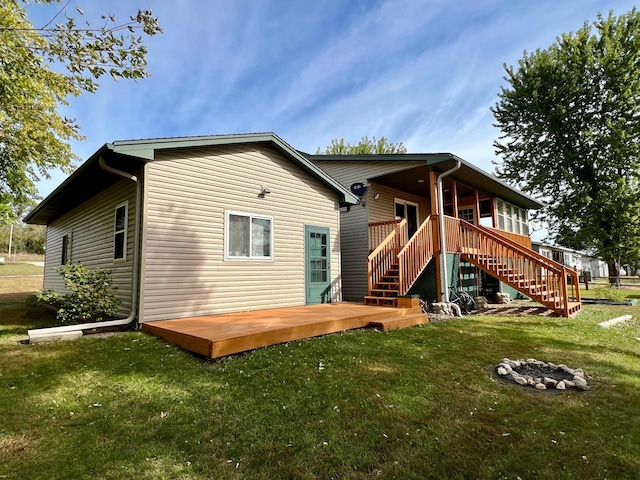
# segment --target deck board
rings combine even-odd
[[[419,313],[419,308],[389,308],[342,302],[335,303],[196,317],[142,323],[143,331],[159,337],[184,349],[211,358],[216,358],[261,347],[368,326],[373,321],[379,322],[392,321],[397,317]]]

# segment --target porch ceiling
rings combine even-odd
[[[429,184],[429,168],[426,164],[420,166],[372,178],[370,180],[402,191],[408,193],[428,198],[430,197]]]
[[[543,204],[510,186],[488,173],[461,159],[461,167],[449,177],[455,179],[458,183],[458,196],[466,196],[476,190],[500,198],[520,207],[530,209],[540,209]],[[443,155],[435,155],[428,159],[424,164],[368,179],[410,193],[429,198],[429,168],[433,168],[438,174],[456,166],[457,157],[451,156],[443,158]]]

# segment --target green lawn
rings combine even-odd
[[[398,478],[510,478],[586,478],[637,479],[640,469],[640,307],[589,306],[575,319],[488,316],[470,317],[385,333],[361,330],[266,348],[220,360],[206,361],[137,331],[34,346],[17,343],[30,326],[42,320],[36,307],[25,308],[24,316],[0,317],[0,478],[32,479],[105,478],[167,479]],[[589,392],[542,393],[502,383],[491,374],[492,366],[503,358],[537,358],[583,368],[595,387]],[[635,316],[631,324],[603,330],[596,323],[630,312]]]
[[[43,275],[43,267],[25,263],[7,263],[5,264],[0,264],[0,277],[4,276],[27,275]]]

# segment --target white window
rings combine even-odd
[[[126,260],[128,215],[128,202],[124,202],[124,203],[117,205],[115,209],[114,236],[114,243],[113,256],[114,260]]]
[[[497,200],[497,208],[498,224],[498,228],[502,230],[505,230],[505,213],[504,202],[501,200]]]
[[[226,211],[225,236],[225,259],[239,259],[269,260],[273,259],[273,217],[264,215],[230,211]]]
[[[473,207],[460,207],[458,210],[458,216],[460,219],[472,224],[475,224],[475,216]]]
[[[527,210],[515,206],[501,200],[497,200],[496,205],[498,221],[498,228],[506,231],[524,235],[529,235],[529,231],[527,214]]]

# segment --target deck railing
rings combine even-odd
[[[396,227],[403,219],[397,219],[395,220],[369,223],[369,252],[371,252],[379,246],[386,238]]]
[[[478,225],[479,228],[482,228],[494,234],[508,239],[530,250],[532,249],[532,242],[530,237],[526,235],[523,235],[499,229]]]
[[[370,293],[373,288],[393,265],[397,263],[397,258],[398,254],[407,242],[407,238],[406,219],[403,219],[395,225],[391,231],[385,238],[373,251],[368,257],[368,289]]]
[[[566,317],[579,309],[580,295],[578,273],[522,245],[522,239],[502,236],[500,232],[485,227],[477,226],[456,218],[443,216],[447,252],[459,254],[479,268]],[[434,255],[438,254],[438,215],[431,215],[423,223],[411,239],[407,238],[406,220],[389,222],[379,222],[380,230],[394,226],[368,257],[368,286],[370,292],[397,263],[399,271],[399,295],[406,294]],[[579,303],[571,306],[570,301]]]
[[[526,249],[513,240],[504,238],[485,229],[451,217],[445,217],[445,226],[447,251],[451,253],[459,253],[487,272],[519,290],[526,288],[528,295],[547,306],[553,306],[555,310],[564,309],[565,316],[569,316],[568,305],[570,301],[580,302],[578,276],[576,272],[533,251]]]
[[[434,228],[437,228],[437,216],[428,216],[412,237],[398,254],[399,274],[399,295],[405,295],[430,261],[434,254]],[[435,217],[436,221],[431,219]]]

